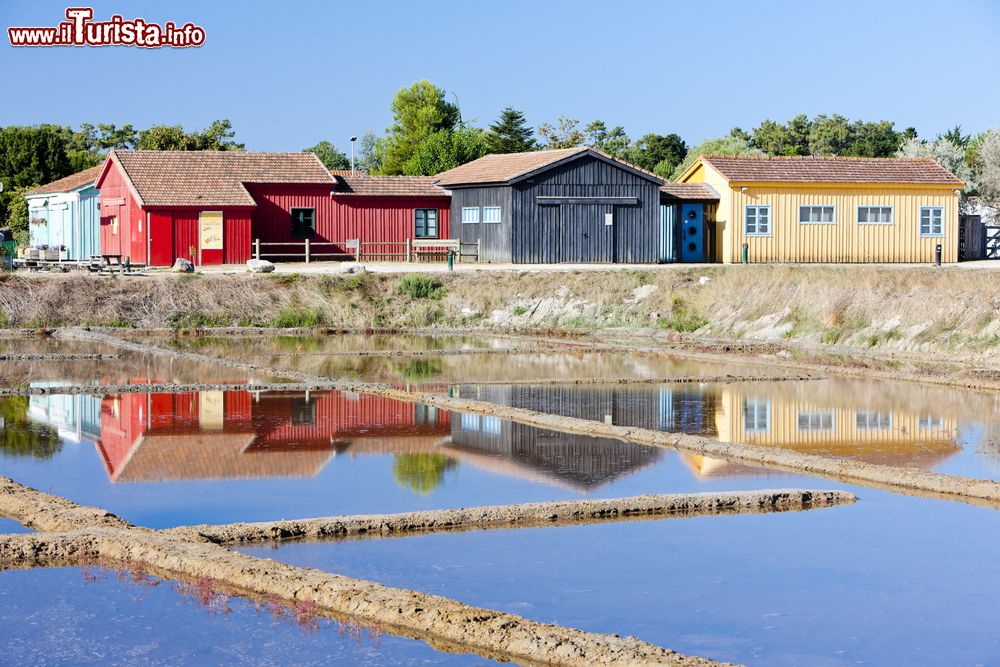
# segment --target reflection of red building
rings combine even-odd
[[[450,433],[448,414],[423,406],[380,397],[329,391],[310,393],[252,393],[241,391],[211,391],[176,394],[128,394],[108,396],[102,400],[99,451],[110,479],[120,482],[195,479],[314,476],[336,452],[355,450],[392,451],[392,444],[398,442],[402,450],[409,451],[417,444],[426,447],[430,441],[439,441]]]

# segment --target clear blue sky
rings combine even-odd
[[[910,1],[679,2],[510,0],[499,2],[421,0],[393,2],[366,0],[259,2],[94,0],[95,18],[107,19],[113,12],[158,23],[191,21],[206,27],[207,43],[199,49],[76,48],[12,49],[6,39],[9,25],[56,25],[68,3],[45,0],[0,0],[3,27],[0,66],[4,79],[0,124],[129,122],[140,128],[160,122],[202,128],[215,118],[228,117],[250,150],[297,150],[326,138],[346,150],[349,136],[371,129],[381,133],[390,121],[388,102],[398,88],[425,77],[457,96],[464,117],[485,126],[508,104],[524,111],[533,126],[565,114],[585,122],[598,118],[624,126],[630,135],[677,132],[692,144],[738,126],[749,129],[766,117],[785,120],[798,113],[834,113],[916,127],[922,136],[932,136],[957,123],[975,132],[1000,125],[1000,4],[992,0]]]

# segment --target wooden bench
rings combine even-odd
[[[415,239],[409,242],[413,258],[417,258],[422,254],[434,254],[438,255],[450,252],[454,253],[456,257],[460,257],[461,242],[457,239]],[[411,261],[409,257],[407,261]]]

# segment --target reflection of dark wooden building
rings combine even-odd
[[[719,397],[717,391],[705,390],[695,385],[664,386],[660,385],[487,385],[483,386],[459,386],[456,394],[463,398],[477,399],[568,417],[599,421],[616,425],[629,426],[652,430],[675,431],[712,436],[717,434],[715,418]]]
[[[451,421],[451,442],[440,451],[463,462],[494,471],[565,486],[580,491],[589,491],[620,477],[656,463],[662,454],[660,450],[614,439],[590,437],[576,434],[545,430],[521,424],[504,421],[497,417],[474,414],[455,414]]]

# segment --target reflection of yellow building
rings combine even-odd
[[[804,453],[851,457],[882,464],[929,468],[961,450],[957,441],[957,422],[956,418],[908,411],[889,404],[860,407],[833,406],[766,393],[754,394],[752,390],[737,391],[722,389],[715,416],[719,439],[723,441],[776,446]]]

